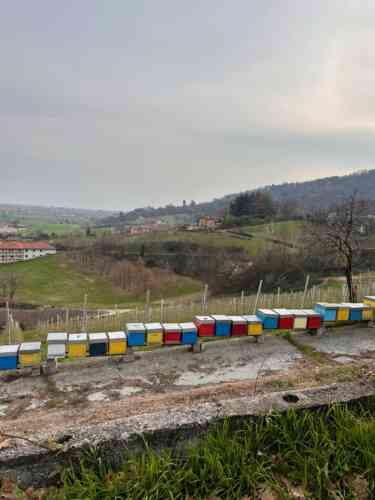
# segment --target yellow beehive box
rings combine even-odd
[[[365,296],[363,302],[363,303],[368,305],[375,309],[375,296]]]
[[[127,350],[127,346],[126,335],[125,333],[121,331],[116,331],[118,332],[109,332],[108,335],[109,343],[108,350],[108,354],[111,355],[121,355],[125,354]]]
[[[87,340],[88,338],[86,333],[80,333],[76,334],[70,334],[68,340],[68,356],[71,358],[79,358],[87,356]]]
[[[370,304],[364,301],[363,303],[355,304],[356,308],[361,309],[362,313],[362,315],[361,319],[364,321],[372,321],[374,317],[374,313],[375,301],[374,303],[374,307]]]
[[[40,353],[41,346],[41,342],[27,342],[21,344],[19,351],[19,363],[21,367],[30,367],[39,365],[41,362],[41,351]]]
[[[364,303],[364,306],[362,314],[362,319],[365,321],[372,321],[373,319],[374,312],[373,307]]]
[[[262,335],[263,331],[263,329],[262,320],[255,315],[247,315],[243,316],[247,323],[247,332],[248,336],[258,336]]]
[[[339,306],[337,310],[337,321],[349,321],[350,314],[350,310],[349,307]]]
[[[163,343],[163,328],[161,324],[159,323],[146,323],[145,326],[147,342],[147,345],[162,345]]]

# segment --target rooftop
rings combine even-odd
[[[44,242],[31,242],[11,241],[0,241],[0,250],[54,250],[54,247]]]

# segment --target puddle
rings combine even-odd
[[[4,404],[2,405],[0,405],[0,417],[2,417],[6,416],[6,411],[8,407],[8,405]]]
[[[119,390],[120,395],[125,397],[142,391],[142,388],[138,387],[123,387],[123,388]]]
[[[94,392],[96,393],[89,394],[87,397],[87,399],[91,402],[103,401],[103,400],[107,399],[107,395],[103,392]]]
[[[339,356],[334,358],[334,361],[339,363],[342,364],[347,364],[353,362],[353,359],[351,357],[347,356]]]
[[[283,353],[273,357],[268,360],[258,359],[248,362],[239,366],[231,366],[215,370],[208,374],[194,371],[188,371],[179,377],[175,383],[175,385],[185,386],[186,385],[200,385],[238,380],[254,379],[258,376],[259,370],[266,371],[273,371],[286,370],[298,359],[299,359],[303,356],[299,353]]]

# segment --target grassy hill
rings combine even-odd
[[[25,303],[68,307],[80,307],[83,303],[84,294],[88,293],[88,306],[101,308],[112,307],[117,303],[120,307],[145,300],[143,296],[135,296],[113,286],[110,281],[101,277],[94,273],[80,269],[70,261],[62,254],[34,260],[7,265],[0,265],[0,273],[14,273],[18,275],[21,283],[16,294],[16,301]],[[199,281],[183,277],[179,277],[173,285],[160,290],[156,294],[151,289],[151,299],[156,299],[162,296],[167,298],[196,292],[203,287]]]
[[[268,224],[263,224],[255,226],[241,227],[239,232],[246,233],[251,237],[248,238],[225,231],[206,232],[202,231],[197,232],[179,231],[174,231],[151,233],[131,238],[132,243],[136,246],[153,242],[168,241],[188,241],[217,248],[234,247],[246,250],[250,256],[253,256],[264,251],[264,250],[277,244],[269,240],[273,238],[283,240],[289,242],[294,242],[298,235],[301,229],[301,221],[285,221]]]

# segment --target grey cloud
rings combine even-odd
[[[374,112],[375,57],[370,49],[375,40],[372,30],[375,14],[373,2],[337,1],[258,0],[254,2],[218,0],[179,2],[169,0],[132,2],[88,0],[53,3],[43,0],[26,3],[16,0],[3,6],[0,27],[4,41],[0,47],[2,66],[0,82],[0,182],[2,201],[122,209],[194,198],[200,200],[270,183],[344,173],[359,168],[374,168]]]

